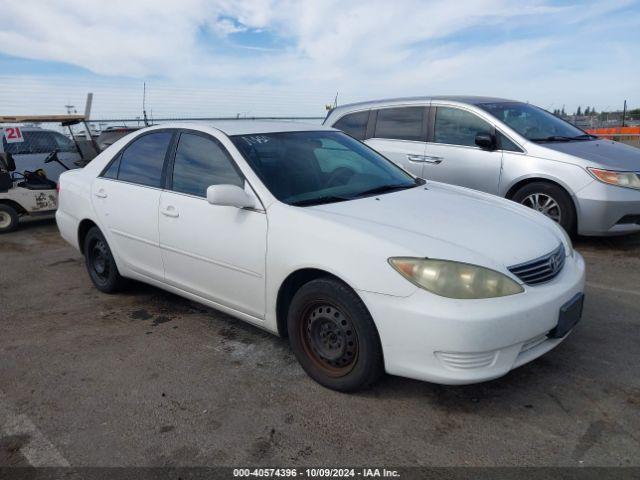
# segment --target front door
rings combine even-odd
[[[137,138],[121,153],[116,157],[102,175],[92,183],[92,200],[101,223],[108,231],[104,233],[117,255],[131,270],[160,281],[164,280],[164,270],[159,247],[158,222],[158,212],[165,159],[173,134],[170,130],[144,134]]]
[[[491,125],[470,111],[455,107],[440,107],[436,108],[433,132],[433,140],[427,144],[425,151],[426,159],[423,172],[424,178],[437,181],[466,187],[494,194],[498,193],[502,164],[502,152],[498,150],[490,151],[482,149],[475,144],[475,136],[481,133],[492,134],[494,130]]]
[[[267,220],[265,212],[210,204],[206,199],[206,191],[209,186],[219,184],[230,184],[244,187],[253,194],[227,151],[217,139],[199,132],[183,131],[180,135],[172,168],[168,173],[167,189],[160,195],[159,220],[160,243],[165,269],[166,282],[193,294],[261,319],[265,311],[265,271]]]

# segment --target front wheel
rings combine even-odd
[[[126,280],[120,274],[112,254],[105,238],[101,232],[97,227],[92,227],[87,234],[84,243],[84,249],[86,268],[93,283],[97,289],[105,293],[113,293],[123,288],[126,284]]]
[[[569,194],[562,188],[556,185],[545,182],[534,182],[524,186],[517,191],[513,197],[512,200],[539,212],[550,218],[562,226],[569,234],[573,234],[576,229],[576,216],[573,202]]]
[[[331,389],[347,392],[363,389],[372,386],[384,371],[381,345],[375,325],[367,309],[356,293],[339,281],[329,278],[321,278],[310,282],[301,287],[295,294],[288,312],[288,330],[290,342],[293,352],[307,374],[320,384]]]
[[[7,233],[15,230],[18,226],[19,218],[17,211],[12,207],[8,205],[4,204],[0,204],[0,233]]]

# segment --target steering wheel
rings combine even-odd
[[[50,163],[58,160],[57,157],[58,151],[59,150],[55,149],[44,159],[44,163]]]
[[[326,182],[326,187],[330,187],[340,185],[344,185],[348,183],[351,178],[355,173],[355,171],[347,167],[338,167],[330,174]]]

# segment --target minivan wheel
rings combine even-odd
[[[307,374],[319,383],[331,389],[347,392],[363,389],[372,385],[384,371],[382,351],[376,328],[368,311],[358,296],[344,284],[331,278],[321,278],[310,282],[301,287],[294,296],[289,309],[287,322],[290,342],[293,352]]]
[[[126,280],[120,274],[118,270],[114,259],[107,242],[100,230],[96,227],[92,227],[88,232],[85,238],[84,244],[85,264],[90,277],[97,289],[105,293],[113,293],[123,288],[126,284]]]
[[[7,233],[13,231],[17,228],[19,221],[19,217],[17,211],[13,207],[4,204],[0,204],[0,233]]]
[[[568,233],[574,234],[576,225],[576,217],[573,202],[568,193],[562,188],[556,185],[545,182],[534,182],[526,185],[517,191],[512,198],[516,202],[540,212],[560,224]]]

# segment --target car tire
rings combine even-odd
[[[7,233],[15,230],[19,223],[19,217],[17,212],[12,206],[4,204],[0,204],[0,233]]]
[[[290,305],[287,321],[288,333],[291,347],[297,359],[308,375],[323,386],[337,391],[348,392],[365,389],[374,384],[384,372],[382,349],[376,327],[365,305],[352,289],[336,279],[328,278],[320,278],[303,285],[295,294]]]
[[[107,242],[101,231],[96,227],[92,227],[87,233],[84,242],[84,250],[86,268],[93,283],[97,289],[104,293],[114,293],[125,287],[127,282],[125,278],[120,275],[117,266]]]
[[[532,182],[519,189],[513,196],[512,200],[542,213],[558,223],[570,234],[574,234],[576,230],[576,216],[574,204],[569,194],[561,187],[551,183],[545,182]]]

